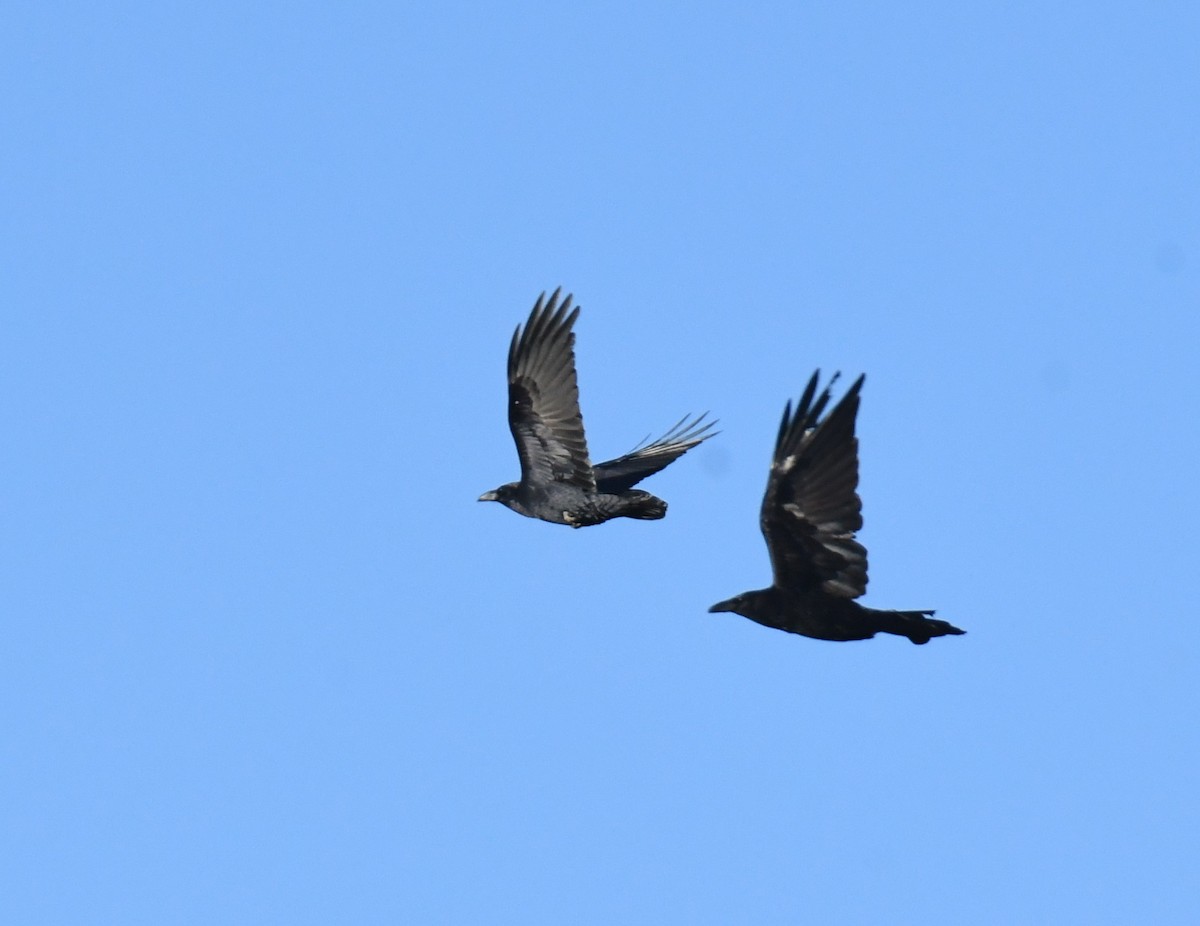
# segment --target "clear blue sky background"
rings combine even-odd
[[[1195,4],[589,4],[96,4],[10,3],[0,15],[0,414],[0,627],[0,912],[5,923],[1195,923],[1200,832],[1196,562],[1200,272],[1200,8]],[[859,427],[872,605],[934,608],[970,633],[917,648],[900,638],[833,645],[771,631],[706,606],[770,578],[756,517],[779,413],[815,367],[868,375]],[[518,471],[505,419],[504,350],[539,292],[560,284],[577,294],[581,398],[594,457],[614,456],[691,410],[717,413],[723,433],[646,484],[671,503],[668,519],[569,531],[474,500]]]

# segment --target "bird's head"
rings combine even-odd
[[[477,501],[495,501],[510,507],[513,500],[516,496],[518,485],[517,483],[509,483],[500,486],[493,490],[486,492],[479,497]]]
[[[732,598],[716,603],[708,609],[708,613],[729,612],[737,613],[748,617],[751,609],[749,598],[749,593],[743,593]]]
[[[732,612],[760,623],[764,623],[762,617],[771,615],[779,606],[776,590],[772,587],[762,589],[747,591],[729,599],[716,603],[709,608],[709,613],[726,612]]]

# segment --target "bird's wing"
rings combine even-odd
[[[777,586],[801,589],[820,588],[831,595],[855,599],[865,593],[867,582],[867,552],[855,539],[855,532],[862,527],[861,501],[857,493],[858,467],[855,421],[865,376],[860,376],[824,420],[820,417],[830,401],[830,389],[837,375],[817,394],[819,371],[812,376],[793,413],[790,401],[784,411],[759,520],[770,554]]]
[[[632,487],[645,478],[661,470],[692,448],[717,433],[709,430],[716,424],[716,420],[705,423],[706,412],[694,420],[689,420],[690,416],[686,416],[659,438],[647,444],[648,438],[629,452],[615,459],[598,464],[594,468],[598,491],[605,493],[619,493]]]
[[[544,292],[535,305],[524,328],[518,326],[513,335],[508,356],[509,422],[521,463],[522,483],[544,485],[557,482],[571,485],[587,491],[595,491],[595,480],[590,463],[579,405],[573,347],[575,338],[572,328],[580,309],[571,307],[571,294],[559,305],[557,288],[547,304]]]

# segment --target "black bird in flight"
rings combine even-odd
[[[508,418],[521,463],[521,480],[484,493],[478,501],[497,501],[524,516],[579,528],[621,517],[648,520],[664,518],[668,505],[648,492],[633,489],[634,484],[659,471],[710,436],[714,422],[703,423],[707,413],[692,421],[686,416],[656,441],[641,444],[618,458],[593,466],[590,462],[578,400],[572,329],[580,308],[571,309],[571,294],[559,306],[557,288],[547,304],[544,292],[537,301],[525,326],[516,328],[508,351]]]
[[[934,637],[965,632],[949,623],[931,618],[933,611],[876,610],[856,603],[867,587],[867,551],[855,538],[855,532],[862,527],[861,500],[857,493],[858,464],[855,422],[865,375],[859,377],[825,419],[820,418],[830,400],[830,388],[838,375],[817,395],[819,371],[812,376],[793,414],[790,401],[784,409],[759,520],[773,567],[773,584],[768,588],[746,592],[710,607],[709,612],[735,612],[762,625],[822,640],[839,641],[870,639],[879,631],[904,636],[915,644],[924,644]]]

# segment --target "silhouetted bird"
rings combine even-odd
[[[824,421],[819,418],[831,399],[829,390],[838,375],[817,395],[819,370],[810,380],[793,414],[790,401],[784,410],[760,517],[774,572],[772,587],[746,592],[710,607],[709,612],[734,612],[766,626],[819,639],[837,641],[869,639],[879,632],[904,636],[919,645],[934,637],[965,632],[944,621],[931,619],[932,611],[875,610],[854,601],[864,593],[867,585],[867,552],[854,535],[862,527],[861,501],[857,493],[858,465],[855,423],[864,376],[860,376]]]
[[[708,437],[715,422],[704,423],[705,414],[692,422],[687,415],[663,436],[648,444],[644,442],[623,456],[594,466],[590,463],[578,401],[572,329],[580,308],[571,309],[571,294],[558,306],[559,288],[546,303],[544,293],[539,297],[524,328],[515,329],[508,354],[509,422],[521,462],[521,480],[483,494],[478,501],[497,501],[524,516],[580,528],[620,517],[650,520],[665,517],[667,503],[647,492],[631,488],[641,480],[657,472]]]

